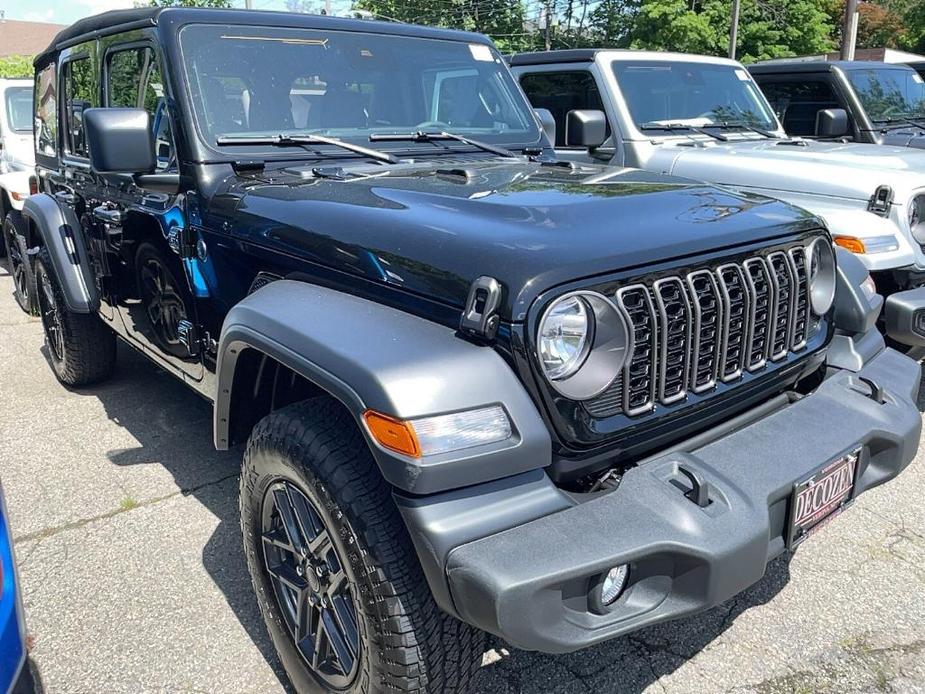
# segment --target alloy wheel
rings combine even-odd
[[[283,618],[301,656],[312,671],[324,684],[333,689],[347,688],[357,674],[360,657],[360,640],[357,611],[352,587],[343,561],[329,529],[315,507],[305,494],[289,481],[280,480],[269,487],[263,500],[262,523],[262,544],[265,563]]]
[[[20,244],[13,228],[7,228],[5,232],[7,236],[6,242],[6,246],[8,250],[8,260],[14,283],[18,295],[28,304],[30,297],[25,264],[28,260],[22,256]]]
[[[43,271],[39,273],[39,282],[38,301],[42,320],[49,346],[56,360],[62,360],[65,351],[63,330],[61,323],[60,310],[53,291],[47,269],[43,268]]]
[[[179,322],[186,318],[186,311],[180,294],[170,274],[157,259],[149,258],[140,269],[141,288],[143,303],[150,323],[162,345],[167,346],[176,346],[181,344],[178,332]]]

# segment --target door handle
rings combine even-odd
[[[73,193],[65,191],[59,191],[54,194],[55,199],[59,202],[68,205],[74,205],[77,200],[77,196]]]

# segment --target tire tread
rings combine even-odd
[[[378,635],[382,669],[380,682],[373,683],[373,691],[414,692],[467,692],[480,664],[485,642],[484,633],[442,612],[434,601],[410,538],[391,496],[391,489],[382,477],[355,422],[341,404],[328,397],[318,397],[289,406],[270,414],[258,423],[251,435],[245,457],[245,467],[252,452],[261,449],[274,449],[303,466],[308,466],[347,517],[366,554],[367,578],[373,586],[374,612],[382,623]],[[242,474],[242,504],[244,487]]]

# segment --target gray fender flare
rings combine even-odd
[[[67,307],[70,311],[78,313],[92,313],[98,310],[100,303],[99,295],[93,276],[92,267],[81,226],[74,211],[68,207],[63,207],[50,195],[42,193],[27,198],[23,207],[23,215],[35,225],[49,254],[54,271],[61,285]]]
[[[393,308],[341,292],[297,281],[279,280],[262,287],[233,307],[226,317],[219,342],[214,423],[216,448],[228,448],[232,390],[237,359],[244,350],[257,349],[282,363],[340,400],[356,419],[387,482],[415,495],[431,493],[497,479],[547,466],[551,461],[551,438],[541,416],[513,370],[495,350],[459,339],[453,330]],[[503,405],[511,421],[513,434],[509,441],[413,459],[381,447],[370,435],[361,416],[368,408],[403,420],[496,404]]]

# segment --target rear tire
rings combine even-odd
[[[37,304],[42,319],[49,356],[54,373],[60,382],[69,386],[84,386],[107,379],[112,375],[116,361],[116,337],[114,332],[104,324],[96,313],[85,314],[72,312],[67,307],[59,281],[55,274],[47,249],[41,248],[36,264]]]
[[[247,562],[264,620],[287,674],[298,691],[342,691],[356,693],[387,691],[418,692],[468,692],[484,650],[484,634],[442,612],[434,602],[406,528],[356,423],[340,404],[327,397],[317,397],[273,412],[258,423],[248,441],[240,481],[241,522]],[[293,604],[306,604],[310,615],[323,614],[325,604],[342,606],[346,618],[334,624],[348,624],[345,633],[357,650],[344,650],[343,668],[336,648],[327,648],[328,658],[314,658],[317,631],[310,628],[322,618],[309,617],[297,646]],[[343,601],[328,597],[312,575],[338,576],[337,585],[346,585]],[[278,575],[291,579],[305,576],[306,603],[293,602],[293,590]],[[283,521],[289,505],[308,520],[294,524],[296,540],[290,540]],[[299,545],[324,547],[322,558],[290,550]],[[311,527],[301,541],[299,529]]]
[[[11,210],[3,220],[2,229],[3,239],[2,248],[6,251],[7,263],[14,282],[14,297],[17,303],[23,311],[31,315],[38,315],[38,310],[35,304],[36,288],[34,269],[28,253],[25,221],[19,211]]]

